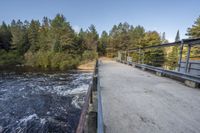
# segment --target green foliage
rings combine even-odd
[[[161,41],[164,45],[164,43],[168,43],[168,40],[166,40],[165,33],[164,31],[161,38]]]
[[[60,52],[57,53],[52,51],[39,51],[34,54],[30,52],[28,53],[26,53],[25,58],[27,64],[26,65],[34,67],[37,67],[45,69],[57,69],[64,70],[76,68],[77,65],[79,65],[80,60],[79,56],[73,57],[73,55],[70,55],[66,53]]]
[[[22,22],[19,19],[18,21],[12,20],[11,26],[7,26],[4,22],[0,27],[0,49],[5,49],[1,51],[0,60],[1,58],[0,65],[5,65],[9,64],[14,65],[23,63],[28,66],[37,67],[45,69],[60,69],[62,70],[76,68],[79,63],[85,60],[86,61],[94,59],[97,57],[96,50],[99,43],[99,39],[98,34],[94,25],[92,25],[85,31],[82,30],[79,34],[76,34],[72,28],[69,22],[67,22],[64,16],[58,13],[55,18],[51,20],[44,16],[42,24],[37,20],[33,20],[29,23],[28,21]]]
[[[71,52],[70,49],[73,49],[74,44],[75,40],[75,33],[71,26],[69,22],[66,22],[66,20],[64,16],[59,14],[57,14],[57,16],[52,20],[50,24],[51,24],[50,29],[50,34],[52,42],[52,48],[55,52],[60,51],[60,52],[63,51],[67,51],[69,53]]]
[[[99,56],[106,56],[113,57],[117,56],[117,51],[126,51],[130,49],[142,48],[144,47],[156,45],[168,42],[165,38],[165,34],[164,32],[161,38],[157,31],[150,31],[146,32],[142,26],[138,26],[134,27],[126,22],[124,23],[119,23],[118,25],[114,25],[110,32],[103,31],[100,38],[94,25],[92,25],[86,30],[81,29],[79,33],[75,33],[72,27],[62,14],[57,14],[55,18],[51,20],[46,17],[43,18],[43,22],[41,23],[37,20],[33,20],[29,23],[28,21],[22,22],[19,20],[17,21],[13,20],[10,26],[3,23],[0,26],[0,50],[1,48],[0,63],[1,65],[6,64],[25,64],[29,66],[38,67],[46,69],[69,69],[74,68],[81,62],[89,61],[95,59]],[[165,60],[173,67],[178,57],[177,58],[178,49],[173,48],[171,53],[169,55],[170,59],[164,59],[164,53],[167,53],[162,49],[153,49],[146,51],[141,50],[140,53],[132,53],[128,56],[132,56],[134,61],[140,62],[156,66],[162,66]],[[195,21],[195,25],[188,29],[188,36],[192,38],[200,37],[200,17]],[[191,52],[191,56],[199,52],[199,48],[195,48],[194,52]],[[180,40],[179,30],[176,36],[176,41]]]
[[[92,50],[96,51],[97,49],[97,48],[99,41],[99,36],[94,25],[91,25],[88,30],[87,29],[85,33],[83,33],[84,41],[84,46],[83,47],[87,50]]]
[[[6,50],[7,52],[10,48],[11,44],[10,45],[12,35],[11,34],[10,27],[8,26],[3,22],[1,26],[0,27],[0,48],[2,48]]]
[[[29,50],[32,52],[35,52],[39,50],[40,49],[39,40],[39,35],[40,25],[39,21],[36,21],[32,20],[28,29],[28,37],[30,48]]]
[[[85,61],[90,61],[96,59],[97,59],[98,55],[95,51],[87,51],[89,50],[85,51],[84,52],[82,56],[82,60]]]
[[[151,49],[147,51],[145,51],[144,63],[147,64],[155,66],[160,67],[163,65],[165,60],[164,55],[164,50],[162,49]],[[150,46],[157,45],[161,43],[161,39],[159,35],[156,31],[152,31],[154,32],[149,32],[145,33],[144,39],[143,41],[144,45],[143,43],[144,48],[146,46]]]
[[[188,28],[187,32],[189,32],[185,35],[187,35],[191,38],[196,38],[200,37],[200,15],[194,23],[194,26],[193,24],[191,28]]]
[[[106,52],[106,48],[109,44],[109,37],[107,32],[105,31],[103,31],[100,39],[100,43],[98,45],[97,50],[99,55],[101,56],[105,56]]]
[[[173,70],[177,67],[178,63],[178,47],[177,46],[173,46],[172,49],[173,50],[169,53],[166,63],[170,70],[171,69]]]
[[[189,32],[185,35],[187,35],[191,38],[199,38],[200,36],[200,16],[199,16],[190,29],[189,27],[187,32]],[[200,55],[200,48],[198,47],[193,47],[191,52],[191,56],[195,58],[199,59]]]
[[[4,50],[0,50],[0,66],[6,66],[13,65],[22,64],[23,62],[23,57],[18,55],[18,53],[16,51],[8,52]]]

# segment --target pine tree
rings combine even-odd
[[[10,48],[11,44],[10,45],[11,38],[12,36],[10,31],[10,27],[5,24],[5,23],[4,21],[0,27],[0,47],[6,50],[7,52]]]
[[[101,55],[105,55],[106,53],[106,48],[108,45],[108,40],[109,42],[108,37],[108,33],[105,31],[103,31],[100,39],[100,42],[98,46],[98,54]]]
[[[35,52],[39,50],[40,49],[39,42],[39,35],[40,25],[39,21],[32,20],[28,29],[28,38],[30,47],[30,51],[34,53]]]
[[[200,16],[199,16],[190,29],[189,27],[187,32],[189,33],[185,34],[190,37],[188,38],[199,38],[200,36]],[[199,59],[200,55],[200,50],[199,46],[195,46],[197,47],[193,47],[191,52],[191,56]]]
[[[151,50],[146,50],[145,52],[145,56],[144,63],[147,64],[152,65],[157,67],[161,67],[164,63],[165,60],[164,55],[164,50],[162,49],[149,49]],[[150,31],[146,33],[145,34],[143,43],[147,46],[151,46],[160,44],[162,40],[161,39],[159,33],[155,31]]]
[[[74,45],[75,39],[75,33],[71,26],[69,22],[66,22],[66,20],[64,16],[60,14],[57,14],[55,18],[51,21],[51,25],[50,32],[52,40],[52,49],[56,48],[55,47],[54,45],[56,45],[56,47],[60,47],[56,49],[60,49],[60,51],[67,51],[68,53],[73,52]]]
[[[85,40],[86,42],[86,46],[87,50],[92,50],[96,51],[97,49],[97,47],[99,42],[98,38],[99,40],[99,36],[94,25],[90,25],[87,31],[86,32],[86,36]]]
[[[191,38],[196,38],[200,37],[200,15],[194,23],[194,26],[193,24],[191,28],[188,28],[187,32],[189,33],[185,34]]]
[[[28,39],[27,29],[26,28],[20,20],[19,20],[16,22],[13,20],[11,24],[11,28],[12,40],[11,42],[12,44],[11,48],[16,50],[19,55],[23,55],[28,49],[29,48]]]
[[[179,30],[178,30],[175,38],[175,42],[176,42],[180,41],[180,37]]]

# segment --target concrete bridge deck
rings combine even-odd
[[[99,67],[101,92],[102,96],[103,112],[104,121],[106,128],[106,133],[200,133],[200,90],[187,87],[184,85],[176,81],[167,78],[159,77],[153,74],[122,64],[112,61],[102,61]]]

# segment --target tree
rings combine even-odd
[[[161,67],[164,63],[165,59],[164,58],[164,50],[162,49],[149,49],[151,50],[147,50],[143,53],[145,53],[144,62],[146,64],[152,65],[157,67]],[[159,32],[153,31],[148,31],[150,32],[146,32],[144,38],[143,42],[145,45],[143,46],[150,46],[157,45],[161,43],[161,39],[159,34],[157,33]]]
[[[46,17],[44,17],[42,23],[42,24],[38,32],[39,36],[38,39],[39,37],[38,41],[40,50],[45,51],[50,51],[52,50],[52,46],[51,39],[52,39],[50,35],[50,20]]]
[[[176,42],[180,41],[180,37],[179,30],[178,30],[175,38],[175,42]]]
[[[143,39],[145,35],[145,31],[144,27],[143,27],[139,25],[139,26],[134,27],[136,28],[131,27],[129,34],[130,34],[130,45],[131,43],[130,48],[134,49],[132,48],[139,48],[144,47],[145,44],[143,43]]]
[[[98,54],[101,55],[105,55],[106,53],[106,48],[108,45],[109,41],[109,37],[107,32],[105,31],[103,31],[101,35],[100,42],[98,46]]]
[[[73,52],[75,37],[75,33],[71,26],[69,22],[66,22],[66,20],[64,16],[60,14],[57,14],[56,16],[51,22],[50,32],[52,41],[52,48],[55,52],[56,51],[59,49],[60,53],[61,51],[65,51],[69,53]]]
[[[4,21],[0,27],[0,47],[1,47],[7,51],[9,50],[11,45],[10,43],[11,39],[11,35],[12,36],[10,31],[10,27],[5,24],[5,23]]]
[[[118,50],[129,50],[127,49],[131,48],[131,36],[130,31],[131,31],[133,27],[131,26],[126,22],[124,23],[119,23],[118,25],[114,25],[111,31],[110,32],[110,36],[109,34],[110,40],[109,38],[110,47],[110,51],[112,51],[113,55],[116,55]]]
[[[90,25],[87,31],[86,30],[86,35],[85,42],[86,46],[85,46],[87,50],[92,50],[96,51],[97,49],[98,44],[99,42],[98,43],[99,36],[94,25]]]
[[[168,43],[168,40],[166,40],[165,33],[164,31],[161,38],[162,43],[165,44],[163,43]]]
[[[28,29],[28,36],[30,48],[30,51],[34,53],[35,52],[39,50],[40,48],[39,39],[39,35],[40,25],[39,21],[32,20]]]
[[[13,20],[11,24],[11,29],[12,39],[11,44],[12,44],[11,48],[16,50],[19,55],[22,55],[28,50],[29,46],[28,39],[27,30],[26,28],[20,20],[19,20],[16,22]]]
[[[200,15],[194,23],[194,26],[193,24],[191,28],[188,28],[187,33],[186,35],[190,37],[191,38],[196,38],[200,37]]]
[[[191,28],[188,28],[187,33],[186,35],[190,37],[188,38],[199,38],[200,36],[200,16],[199,16],[192,26]],[[200,48],[198,47],[193,47],[192,51],[191,52],[191,56],[199,58],[197,57],[200,57]]]

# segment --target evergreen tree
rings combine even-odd
[[[28,38],[30,47],[30,51],[34,53],[35,52],[39,50],[40,48],[39,39],[39,35],[40,25],[39,21],[32,20],[28,29]]]
[[[154,49],[146,50],[145,53],[144,63],[147,64],[152,65],[157,67],[161,67],[164,63],[165,60],[164,55],[164,51],[161,47],[160,49]],[[144,41],[143,43],[146,45],[144,46],[150,46],[157,45],[161,43],[161,39],[159,33],[155,31],[150,31],[146,33],[145,32]]]
[[[38,32],[39,33],[39,37],[38,41],[40,50],[45,51],[51,51],[52,47],[51,40],[52,39],[50,35],[50,21],[46,16],[45,18],[44,16],[42,25]]]
[[[187,32],[189,33],[185,34],[190,37],[188,38],[199,38],[200,36],[200,16],[199,16],[190,29],[189,27]],[[191,56],[197,58],[199,58],[200,56],[200,49],[198,45],[197,47],[193,47],[191,52]]]
[[[165,32],[163,32],[161,39],[162,43],[165,44],[163,43],[168,43],[168,41],[167,41],[165,36]]]
[[[85,46],[87,50],[92,50],[96,51],[97,49],[97,47],[99,42],[98,38],[99,40],[99,36],[94,25],[90,25],[90,26],[86,32],[86,39],[85,37],[86,44],[85,42],[86,46]]]
[[[130,39],[131,37],[130,42],[130,49],[133,48],[131,49],[135,48],[139,48],[144,47],[144,43],[142,42],[145,35],[145,31],[144,27],[140,26],[136,26],[134,29],[133,26],[130,30],[129,35],[130,33]]]
[[[100,42],[98,46],[98,54],[101,55],[101,56],[106,54],[106,48],[108,45],[109,37],[107,32],[105,31],[103,31],[101,35]]]
[[[15,49],[19,55],[22,55],[28,50],[29,46],[28,41],[27,30],[26,28],[20,20],[19,20],[16,22],[13,20],[11,24],[11,29],[12,39],[11,44],[12,42],[12,49]]]
[[[10,48],[11,44],[10,45],[11,38],[12,36],[10,31],[10,27],[5,24],[5,23],[4,21],[0,27],[0,46],[1,48],[6,50],[7,52]]]
[[[176,42],[180,41],[180,37],[179,30],[178,30],[175,38],[175,42]]]
[[[55,18],[51,21],[51,25],[50,32],[52,40],[52,49],[55,51],[59,49],[60,53],[62,51],[67,51],[68,53],[72,52],[73,48],[74,48],[75,34],[75,33],[71,26],[69,22],[66,22],[66,20],[64,16],[60,14],[57,14]]]
[[[188,28],[187,32],[189,33],[185,34],[191,38],[196,38],[200,37],[200,15],[194,23],[194,26],[193,24],[191,28]]]

